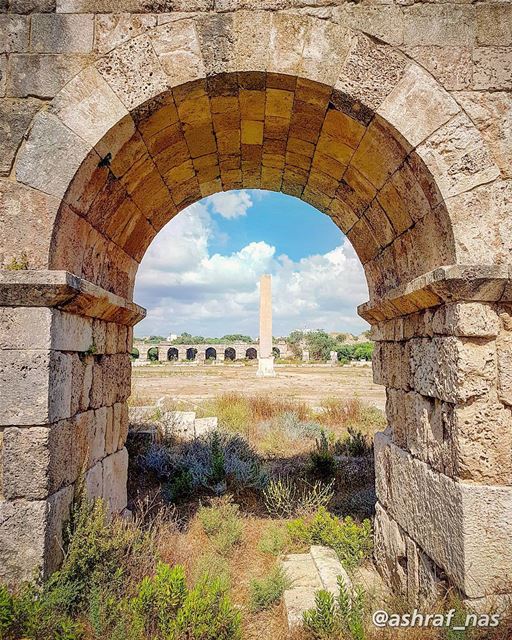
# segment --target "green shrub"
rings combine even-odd
[[[193,492],[193,481],[191,473],[188,469],[181,468],[177,470],[175,474],[169,482],[164,485],[163,490],[163,495],[166,501],[176,503],[178,504],[190,498]]]
[[[364,520],[360,525],[348,516],[342,520],[331,514],[322,506],[311,518],[300,518],[288,523],[287,527],[292,541],[301,542],[309,545],[314,544],[319,544],[327,546],[335,550],[340,560],[347,569],[351,568],[370,556],[372,549],[372,529],[370,520]]]
[[[335,450],[337,454],[358,457],[369,455],[372,451],[372,446],[367,437],[362,431],[353,427],[348,427],[348,432],[343,439],[338,441],[335,446]]]
[[[173,622],[169,634],[164,640],[239,640],[241,636],[241,615],[230,603],[221,580],[217,579],[211,581],[207,578],[199,580],[194,588],[188,591],[181,607],[178,611],[176,618]]]
[[[303,613],[304,626],[317,640],[332,640],[336,639],[343,640],[364,640],[366,636],[364,628],[364,598],[362,590],[356,590],[354,594],[349,593],[341,577],[338,577],[338,594],[335,598],[330,592],[323,590],[316,593],[315,600],[315,608]]]
[[[280,524],[272,523],[265,530],[262,535],[258,544],[258,549],[262,552],[277,556],[281,554],[286,547],[288,542],[288,534],[286,528]]]
[[[157,566],[155,575],[151,577],[145,577],[139,585],[138,594],[132,601],[132,608],[136,618],[142,622],[145,633],[150,637],[158,633],[162,636],[166,635],[173,624],[179,610],[184,603],[187,593],[184,569],[179,565],[172,567],[160,562]]]
[[[270,571],[268,575],[261,579],[253,579],[250,583],[250,609],[254,612],[266,609],[278,601],[282,596],[284,592],[291,584],[289,579],[281,567],[276,566]]]
[[[324,431],[322,431],[319,438],[316,441],[316,447],[314,451],[310,453],[312,472],[322,478],[328,478],[334,476],[336,468],[335,460],[326,435]]]
[[[226,591],[230,586],[231,582],[230,577],[230,573],[228,561],[222,556],[215,552],[208,552],[200,556],[194,566],[194,576],[195,580],[206,579],[212,580],[217,579],[221,581],[221,583],[225,585]]]
[[[269,481],[263,492],[265,505],[270,515],[283,518],[287,518],[299,515],[304,515],[316,511],[319,507],[327,505],[333,497],[333,483],[326,484],[317,481],[312,485],[303,481],[296,481],[289,477],[284,477]]]
[[[243,525],[239,513],[239,507],[228,499],[214,501],[214,506],[206,507],[201,506],[198,511],[198,517],[205,532],[212,542],[216,550],[223,556],[227,555],[231,552],[233,547],[241,541],[243,529]]]

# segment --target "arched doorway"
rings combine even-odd
[[[280,349],[277,347],[273,347],[272,351],[273,355],[275,358],[279,358],[281,354]]]
[[[255,348],[251,347],[247,349],[245,355],[246,359],[252,360],[257,358],[257,351]]]
[[[139,359],[140,355],[140,353],[138,349],[134,347],[133,347],[130,353],[132,360],[136,360]]]
[[[147,354],[147,358],[149,362],[155,362],[159,360],[159,352],[158,347],[152,347],[148,350]]]
[[[174,347],[170,347],[167,352],[167,360],[170,361],[177,361],[179,358],[179,353],[178,349]]]
[[[1,396],[5,445],[11,427],[31,438],[28,425],[84,424],[83,414],[101,429],[100,416],[107,410],[125,425],[130,376],[130,330],[144,312],[131,301],[136,268],[156,233],[183,208],[216,191],[248,187],[278,190],[306,200],[331,217],[353,243],[368,278],[370,301],[359,310],[375,329],[375,379],[387,387],[390,431],[376,439],[378,499],[375,549],[382,569],[405,564],[397,549],[404,549],[408,566],[418,566],[419,552],[471,599],[493,593],[494,583],[511,574],[512,559],[490,553],[483,562],[478,554],[510,539],[512,527],[492,505],[512,502],[511,471],[504,468],[498,417],[510,408],[506,342],[498,304],[510,303],[509,248],[493,214],[509,225],[507,201],[498,170],[477,129],[454,98],[423,69],[398,51],[326,19],[251,11],[210,18],[222,22],[224,48],[219,56],[193,18],[162,25],[119,46],[73,77],[51,104],[36,115],[14,163],[15,173],[5,186],[8,215],[4,223],[15,248],[23,247],[28,230],[38,235],[27,259],[33,268],[4,276],[7,306],[23,309],[12,326],[42,326],[40,354],[33,334],[29,345],[12,337],[4,355],[7,377]],[[20,544],[33,545],[32,531],[39,543],[37,554],[21,554],[8,526],[0,530],[0,547],[8,549],[6,576],[29,577],[35,565],[54,566],[61,555],[56,523],[39,514],[65,514],[81,469],[107,474],[100,490],[116,512],[126,507],[127,454],[123,441],[90,457],[89,447],[78,448],[77,438],[60,457],[74,462],[61,478],[45,445],[30,455],[39,456],[44,474],[40,485],[8,488],[1,506],[11,523],[15,513]],[[73,399],[86,376],[78,357],[92,347],[94,400],[78,407]],[[479,406],[481,419],[492,435],[484,445],[465,430],[470,402]],[[179,51],[169,50],[170,32],[188,41],[190,63],[183,66]],[[2,477],[19,478],[25,458],[13,454]],[[406,434],[408,425],[422,425],[427,435],[418,447]],[[450,415],[452,429],[439,428],[438,415]],[[67,331],[58,319],[63,312],[78,331]],[[21,563],[22,555],[31,557],[32,567]]]
[[[234,361],[236,358],[236,353],[235,349],[231,347],[227,347],[224,352],[224,357],[225,361]]]
[[[193,347],[189,347],[186,351],[186,357],[187,361],[193,361],[196,359],[197,353],[197,349]]]
[[[205,354],[205,359],[208,360],[216,360],[217,356],[217,352],[215,348],[214,347],[210,347],[206,349]]]

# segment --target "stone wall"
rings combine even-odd
[[[2,498],[0,502],[0,578],[19,581],[40,566],[46,573],[60,561],[60,534],[80,468],[85,470],[90,491],[107,497],[115,511],[124,508],[127,458],[124,446],[132,327],[144,314],[131,300],[137,266],[156,233],[184,207],[221,189],[267,188],[298,196],[330,216],[353,244],[367,275],[371,300],[359,310],[376,329],[375,379],[388,387],[389,431],[376,440],[379,498],[375,552],[382,571],[394,585],[416,597],[445,576],[473,601],[501,591],[512,572],[510,549],[510,371],[511,237],[512,5],[507,2],[429,2],[369,0],[359,3],[324,0],[162,0],[0,0],[0,128],[0,260],[1,350],[0,389]]]
[[[386,385],[388,430],[375,438],[378,505],[376,524],[376,559],[387,580],[414,600],[419,596],[432,597],[442,579],[458,587],[465,596],[476,601],[500,592],[510,592],[512,549],[510,542],[512,534],[512,408],[510,394],[510,375],[511,305],[477,302],[452,302],[436,308],[379,324],[373,329],[377,343],[374,378],[377,383]]]
[[[104,498],[112,511],[119,512],[126,508],[127,452],[124,446],[128,429],[128,411],[126,401],[130,391],[132,322],[141,315],[133,305],[120,310],[113,297],[102,296],[95,309],[91,293],[85,295],[76,280],[66,287],[68,302],[59,309],[47,306],[0,306],[0,384],[2,391],[0,418],[0,525],[2,540],[0,551],[0,580],[29,579],[38,565],[46,574],[57,567],[62,555],[62,524],[68,515],[79,477],[84,477],[87,494]],[[34,281],[29,293],[18,287],[19,275],[12,274],[10,299],[2,302],[34,304],[39,293],[44,292],[47,302],[52,297],[62,303],[51,282]],[[88,316],[76,314],[85,303],[88,307]],[[105,319],[117,315],[117,322]],[[2,294],[9,288],[3,283]]]

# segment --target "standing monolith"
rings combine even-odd
[[[271,377],[275,376],[274,365],[274,358],[272,348],[272,304],[271,281],[271,276],[267,274],[261,276],[260,281],[260,318],[259,341],[258,376],[267,377]]]

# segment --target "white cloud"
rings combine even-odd
[[[367,288],[361,264],[349,242],[345,240],[333,250],[322,255],[312,255],[295,262],[285,255],[276,255],[276,248],[263,241],[251,242],[238,251],[225,255],[210,252],[208,244],[216,229],[207,207],[217,210],[210,197],[206,202],[193,205],[174,219],[163,229],[150,247],[140,267],[136,283],[135,300],[147,308],[148,317],[136,327],[136,335],[179,333],[183,331],[212,336],[241,332],[256,336],[258,331],[258,281],[261,274],[270,272],[273,276],[274,335],[283,335],[296,328],[308,329],[346,330],[358,333],[368,327],[357,315],[356,306],[367,299]]]
[[[236,191],[222,192],[214,194],[208,198],[208,202],[212,207],[213,211],[218,214],[227,219],[232,219],[244,216],[246,215],[247,211],[253,204],[250,194],[243,190]]]

